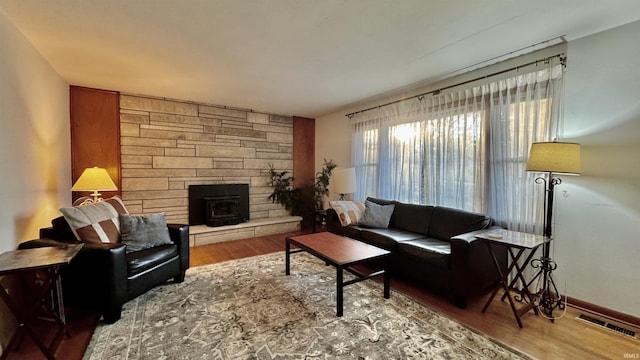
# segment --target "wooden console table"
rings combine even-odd
[[[18,274],[36,270],[44,271],[49,275],[37,278],[38,284],[36,293],[28,294],[30,300],[32,295],[34,300],[24,304],[24,309],[16,304],[5,288],[0,285],[0,296],[17,320],[18,326],[6,348],[0,356],[0,360],[4,360],[17,345],[25,334],[30,336],[47,359],[55,359],[55,353],[63,335],[71,336],[66,329],[66,325],[60,277],[60,270],[61,266],[69,263],[81,248],[83,244],[71,244],[57,247],[46,247],[11,251],[0,254],[0,276],[11,274]],[[44,309],[58,326],[56,333],[50,344],[45,345],[31,326],[36,318],[38,309]]]
[[[497,270],[500,275],[500,286],[497,286],[484,306],[482,312],[484,313],[500,289],[505,289],[501,300],[508,299],[513,313],[520,328],[523,327],[521,316],[532,309],[537,316],[539,312],[535,304],[535,300],[528,288],[528,284],[524,277],[523,272],[526,267],[530,264],[531,260],[539,247],[551,240],[544,236],[506,230],[494,230],[476,235],[476,238],[483,240],[488,247]],[[493,250],[493,246],[501,246],[507,248],[512,262],[508,265],[507,270],[503,273]],[[515,289],[515,285],[519,279],[523,288],[519,290],[520,300],[527,304],[516,310],[516,308],[511,291]],[[521,267],[518,262],[525,250],[530,250],[529,254]],[[509,282],[508,275],[515,270],[514,275],[511,282]]]

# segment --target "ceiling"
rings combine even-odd
[[[0,0],[0,8],[61,76],[65,81],[75,85],[245,108],[268,113],[316,117],[344,109],[367,98],[419,83],[435,82],[454,72],[493,62],[499,57],[547,40],[561,38],[568,41],[640,19],[640,1],[633,0],[374,0],[75,0]]]

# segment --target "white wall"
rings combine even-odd
[[[18,243],[37,236],[39,227],[49,224],[52,208],[57,215],[57,207],[62,203],[70,203],[70,143],[68,86],[0,10],[0,113],[0,196],[1,211],[0,218],[0,251],[15,249]]]
[[[57,216],[60,204],[68,205],[71,201],[70,186],[71,177],[70,162],[69,98],[67,85],[13,25],[0,9],[0,199],[0,252],[15,249],[20,242],[37,237],[39,228],[50,224],[51,217]],[[13,317],[9,316],[3,302],[0,302],[0,352],[13,332]],[[6,286],[10,279],[1,279]]]
[[[568,49],[568,68],[565,86],[565,115],[564,140],[582,143],[582,175],[578,177],[562,177],[564,183],[558,187],[555,226],[555,257],[558,263],[559,284],[569,296],[638,317],[640,317],[640,103],[640,44],[637,39],[640,29],[640,21],[570,42]]]
[[[335,113],[315,120],[315,172],[321,171],[325,158],[327,161],[332,160],[339,167],[351,167],[351,154],[352,128],[348,119],[344,116],[346,112]],[[334,190],[330,181],[329,191],[330,193],[328,199],[326,199],[325,208],[328,207],[328,201],[337,199],[339,196]]]
[[[640,103],[637,99],[640,92],[640,46],[635,38],[640,32],[640,21],[571,42],[567,46],[568,64],[565,82],[565,99],[564,140],[581,142],[583,175],[579,177],[564,176],[562,184],[556,188],[554,257],[558,264],[556,279],[561,292],[577,299],[638,317],[640,313],[640,231]],[[323,158],[332,159],[341,166],[351,166],[351,127],[345,113],[371,107],[375,102],[363,101],[361,106],[351,108],[316,119],[316,170],[320,169]],[[422,91],[431,90],[428,85]],[[453,82],[465,80],[458,78]]]

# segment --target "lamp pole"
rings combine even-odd
[[[527,285],[527,287],[539,277],[542,276],[542,287],[538,293],[539,304],[539,308],[547,318],[554,322],[553,311],[555,308],[564,309],[564,305],[561,297],[552,276],[552,272],[557,268],[557,264],[551,259],[550,252],[550,241],[543,245],[543,254],[541,258],[532,260],[531,266],[540,269]],[[554,188],[562,182],[560,178],[554,178],[551,172],[548,172],[548,180],[543,177],[536,178],[534,182],[544,184],[546,194],[544,210],[544,230],[543,235],[551,240],[552,234],[552,223],[554,192]]]
[[[542,287],[537,293],[538,307],[542,314],[554,322],[553,309],[565,309],[564,304],[553,279],[552,272],[557,268],[557,264],[550,257],[550,243],[552,239],[552,229],[554,188],[561,183],[561,179],[552,177],[554,173],[580,175],[580,144],[574,143],[553,141],[551,142],[535,142],[531,144],[526,170],[547,173],[547,178],[541,177],[535,178],[535,183],[544,184],[546,195],[544,199],[544,236],[550,240],[544,244],[542,257],[531,261],[531,267],[539,269],[533,278],[526,284],[527,288],[537,279],[542,277]]]

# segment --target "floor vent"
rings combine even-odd
[[[578,319],[606,328],[621,334],[635,338],[637,338],[637,332],[628,328],[626,328],[617,324],[612,323],[596,317],[583,314],[578,315]]]

